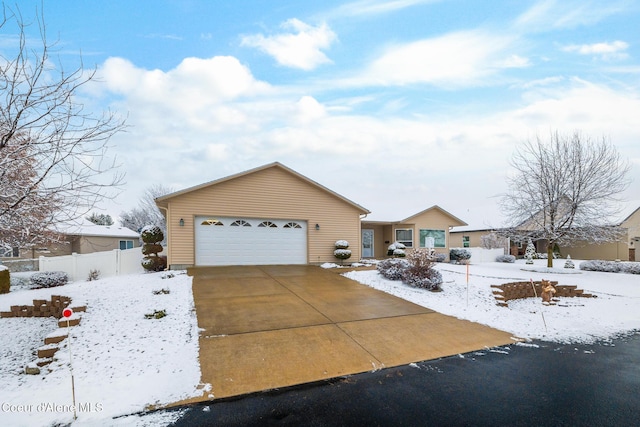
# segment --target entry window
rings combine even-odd
[[[465,248],[469,248],[470,246],[470,237],[468,236],[462,236],[462,241],[464,249]]]
[[[299,223],[293,222],[289,222],[284,225],[283,228],[295,228],[299,229],[302,228]]]
[[[233,222],[229,225],[234,226],[251,227],[251,224],[248,222],[244,220],[237,220]]]
[[[119,246],[120,250],[132,249],[134,247],[134,243],[133,240],[120,240],[119,242]]]
[[[405,247],[409,248],[413,248],[413,229],[396,229],[395,232],[395,241],[401,243],[406,246]]]
[[[264,221],[257,226],[259,227],[276,228],[277,228],[277,225],[274,223],[270,221]]]
[[[435,248],[446,248],[445,230],[425,229],[420,229],[420,247],[428,247],[426,243],[427,243],[427,239],[432,239],[434,249]]]

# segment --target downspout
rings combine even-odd
[[[167,240],[167,269],[170,269],[171,263],[171,251],[169,250],[170,244],[170,234],[171,236],[170,227],[170,221],[168,221],[168,208],[163,207],[158,205],[156,201],[156,207],[157,205],[158,209],[164,211],[165,222],[166,226],[167,234],[166,238]]]

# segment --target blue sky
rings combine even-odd
[[[398,220],[436,204],[474,226],[497,225],[496,195],[503,193],[513,150],[526,139],[548,136],[550,131],[578,132],[595,139],[607,137],[632,164],[632,183],[625,197],[640,204],[640,4],[634,1],[543,0],[519,1],[406,0],[337,2],[263,1],[43,1],[48,39],[58,39],[58,56],[67,70],[78,66],[80,55],[86,67],[97,67],[100,82],[87,87],[82,96],[87,108],[110,109],[128,117],[129,130],[112,138],[112,154],[117,156],[128,179],[124,192],[114,201],[101,206],[114,216],[134,206],[144,189],[157,181],[179,190],[277,160],[373,211],[369,218]],[[29,17],[42,8],[40,0],[21,0],[22,16]],[[11,49],[11,29],[2,28],[0,50]]]

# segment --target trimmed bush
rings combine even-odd
[[[144,243],[154,243],[161,242],[164,238],[163,232],[162,232],[161,228],[155,225],[147,225],[142,229],[140,234],[141,238]]]
[[[339,240],[335,242],[335,248],[338,249],[346,249],[350,246],[349,245],[348,241],[344,240]]]
[[[347,249],[349,247],[349,243],[345,240],[339,240],[335,242],[335,247],[334,256],[340,260],[344,260],[350,258],[352,253],[351,250]]]
[[[10,274],[9,270],[6,267],[0,266],[0,294],[9,293],[10,289],[10,282],[11,284]]]
[[[416,249],[408,257],[409,267],[402,272],[402,282],[409,286],[425,289],[432,291],[441,291],[441,285],[443,281],[441,273],[433,268],[434,261],[430,252],[426,250]]]
[[[387,279],[392,280],[401,280],[403,273],[409,266],[409,262],[404,259],[399,259],[389,258],[391,259],[386,259],[378,263],[376,267],[378,272]]]
[[[450,252],[449,256],[451,261],[456,262],[465,261],[470,259],[471,257],[471,253],[469,250],[465,249],[451,249]]]
[[[516,259],[516,257],[512,255],[500,255],[496,257],[496,262],[510,263],[514,263]]]
[[[141,263],[144,269],[148,271],[162,271],[166,268],[167,264],[167,260],[166,256],[147,256],[142,259]]]
[[[162,252],[163,248],[161,245],[153,243],[145,243],[142,248],[142,251],[143,255],[154,255],[160,252]]]
[[[144,269],[148,271],[161,271],[165,269],[167,265],[166,257],[156,255],[164,249],[159,243],[164,239],[164,235],[160,227],[153,225],[148,225],[143,228],[141,232],[141,237],[144,243],[142,247],[142,253],[146,256],[142,259],[141,263]]]
[[[432,254],[431,257],[434,262],[441,263],[445,261],[446,259],[446,254],[442,253],[437,253]]]
[[[594,271],[616,273],[640,274],[640,263],[634,262],[621,262],[598,260],[583,261],[579,267],[581,270],[590,271]]]
[[[30,281],[32,287],[37,288],[48,288],[53,287],[62,286],[68,283],[68,276],[66,272],[60,271],[49,271],[45,272],[41,272],[35,273],[31,276]]]
[[[347,249],[336,249],[334,252],[334,256],[339,259],[342,260],[343,260],[347,259],[351,257],[351,250]]]
[[[406,247],[405,245],[399,242],[395,242],[389,246],[388,249],[387,255],[390,256],[401,257],[405,257],[406,255],[405,251]]]
[[[634,274],[640,274],[640,263],[638,262],[631,262],[627,263],[624,263],[622,269],[623,273]]]

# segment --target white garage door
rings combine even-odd
[[[263,219],[256,219],[232,217],[202,217],[195,218],[195,235],[196,265],[202,266],[209,265],[256,265],[279,264],[307,264],[307,221],[293,220]]]

